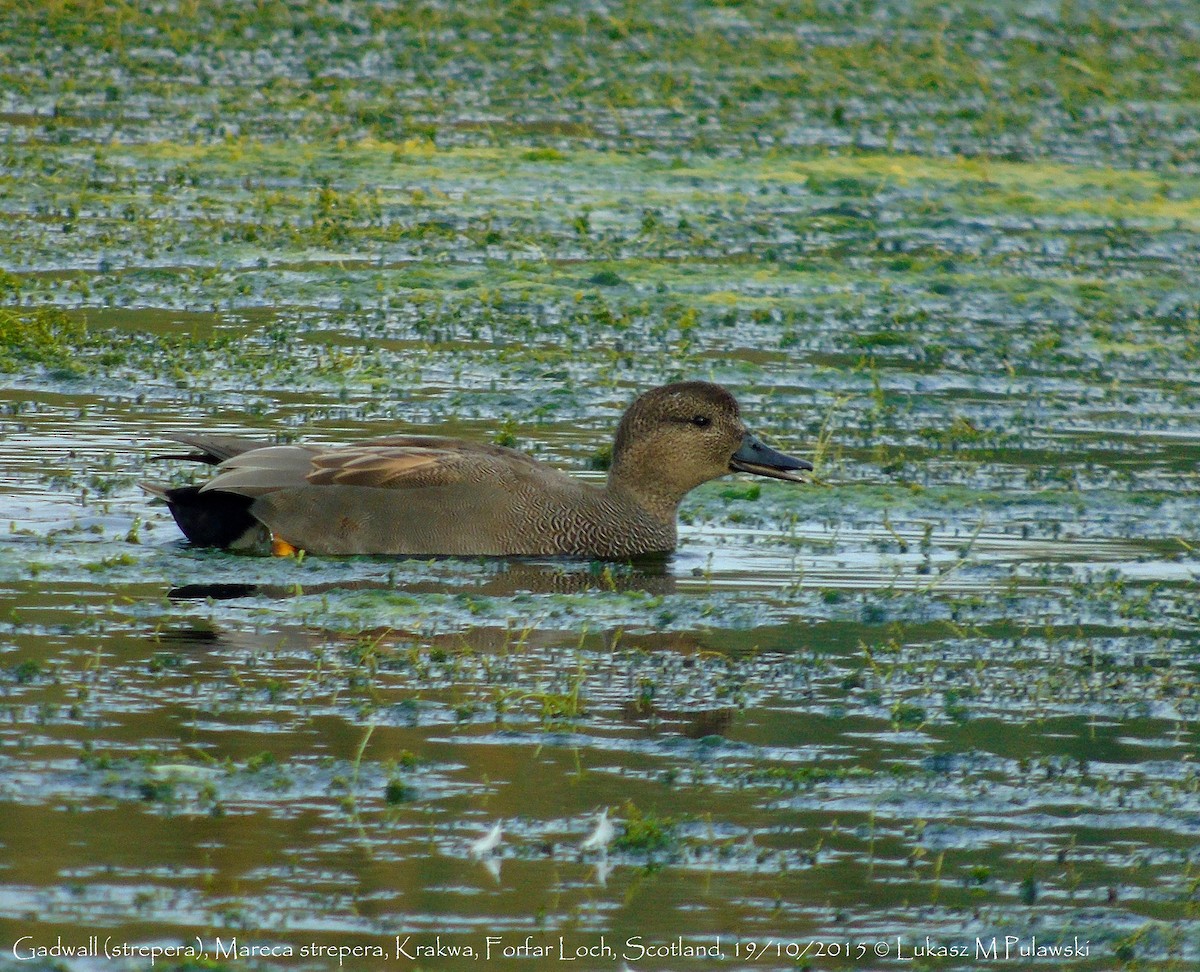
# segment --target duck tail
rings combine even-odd
[[[250,512],[253,497],[216,490],[201,492],[200,487],[194,485],[175,487],[153,482],[141,482],[140,487],[151,495],[165,502],[180,529],[191,543],[203,547],[220,547],[241,546],[246,540],[248,533],[253,538],[263,528]]]
[[[172,433],[164,438],[192,447],[195,452],[162,454],[150,457],[154,460],[181,460],[216,465],[232,457],[270,445],[270,443],[233,435],[194,434],[188,433]]]

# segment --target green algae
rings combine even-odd
[[[85,324],[56,308],[44,308],[22,314],[6,310],[0,312],[0,371],[14,371],[38,364],[51,369],[63,369],[77,353],[86,340],[87,333]]]

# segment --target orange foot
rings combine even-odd
[[[298,552],[297,548],[282,538],[277,537],[273,537],[271,544],[271,552],[273,556],[282,557],[288,557],[295,556]]]

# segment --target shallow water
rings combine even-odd
[[[720,949],[722,968],[1192,968],[1199,958],[1199,546],[1200,175],[1194,161],[1194,10],[1163,3],[1147,21],[1101,3],[1082,15],[991,3],[945,19],[905,4],[772,11],[768,4],[696,9],[686,30],[666,7],[479,11],[344,4],[325,13],[210,3],[87,28],[67,13],[7,13],[0,221],[0,451],[0,965],[52,968],[28,949],[100,940],[163,949],[154,967],[184,968],[189,944],[225,968],[332,968],[339,947],[346,967],[477,968],[489,962],[435,950],[493,947],[498,967],[549,968],[587,948],[577,968],[703,968],[719,960],[670,954],[671,943]],[[590,480],[622,409],[640,390],[681,376],[719,380],[736,392],[752,430],[819,465],[809,486],[736,477],[703,486],[684,502],[676,555],[636,565],[529,559],[257,558],[191,549],[136,483],[197,474],[153,459],[173,431],[208,430],[335,442],[407,430],[509,441]],[[146,956],[62,959],[69,969],[146,968]],[[582,848],[606,807],[615,828],[604,852]],[[1040,946],[1087,945],[1080,955],[1020,954]],[[533,69],[549,49],[574,52],[551,70]],[[61,72],[32,64],[28,35]],[[610,78],[603,98],[583,79]]]

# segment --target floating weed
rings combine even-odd
[[[136,785],[139,798],[146,802],[170,803],[175,801],[175,786],[171,781],[161,780],[145,780]]]
[[[27,659],[13,665],[8,668],[9,677],[18,685],[29,684],[49,673],[38,661],[33,659]]]
[[[248,757],[244,764],[244,771],[249,774],[256,774],[268,769],[275,767],[277,764],[277,759],[273,753],[264,751]]]
[[[621,833],[616,836],[611,845],[614,850],[646,855],[651,859],[656,853],[671,852],[679,848],[680,840],[678,832],[679,822],[676,818],[659,815],[653,811],[643,811],[631,801],[627,801],[622,809]]]
[[[396,778],[387,780],[384,792],[385,802],[390,805],[396,805],[411,802],[417,798],[417,791],[409,782]]]
[[[50,307],[21,312],[0,308],[0,371],[14,371],[33,363],[58,369],[61,377],[73,377],[78,373],[69,366],[89,335],[84,319],[70,316],[62,309]]]
[[[903,702],[897,702],[891,707],[890,714],[893,724],[898,729],[916,728],[921,726],[925,723],[926,717],[925,709],[919,706]]]
[[[95,573],[107,571],[117,567],[128,567],[138,562],[132,554],[117,554],[98,561],[81,564],[82,569]]]
[[[768,766],[745,770],[731,768],[722,770],[721,775],[740,786],[759,786],[763,785],[792,790],[811,790],[822,784],[856,778],[867,778],[872,776],[870,770],[860,767],[778,766]]]
[[[722,489],[720,493],[721,497],[728,500],[741,501],[754,501],[760,498],[762,490],[761,485],[755,482],[752,482]]]

